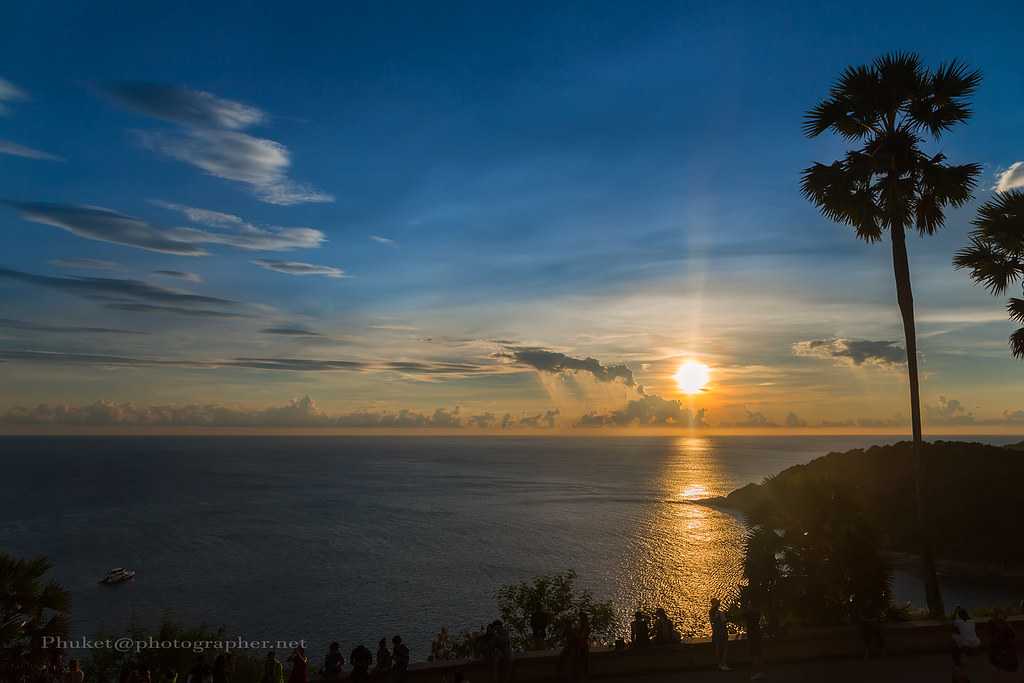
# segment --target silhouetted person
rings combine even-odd
[[[278,660],[274,651],[269,651],[264,662],[263,676],[260,683],[284,683],[283,667],[282,663]]]
[[[157,676],[157,681],[160,683],[177,683],[178,675],[176,671],[168,667],[164,667]]]
[[[372,663],[372,654],[364,645],[360,644],[351,652],[349,660],[353,669],[350,678],[353,683],[365,683],[369,677],[369,670]]]
[[[655,613],[654,634],[654,642],[660,645],[676,643],[682,640],[674,624],[668,616],[664,609],[658,608]]]
[[[84,673],[81,669],[78,659],[71,659],[69,662],[69,668],[64,678],[66,683],[83,683],[84,679]]]
[[[321,672],[324,678],[330,680],[337,680],[342,674],[344,663],[344,658],[341,653],[339,643],[335,641],[330,644],[328,652],[325,658],[323,668]]]
[[[551,621],[551,615],[540,606],[531,614],[530,621],[530,625],[533,643],[533,647],[538,650],[544,649],[547,639],[547,631]]]
[[[385,637],[379,640],[376,658],[376,663],[375,673],[384,675],[390,672],[392,668],[392,655],[387,646],[387,641]]]
[[[873,651],[877,651],[883,657],[886,653],[886,647],[881,627],[882,617],[882,611],[876,601],[859,599],[857,595],[850,598],[857,609],[856,618],[860,628],[864,650],[864,659],[868,659]]]
[[[399,635],[395,635],[392,640],[393,664],[393,679],[394,683],[406,683],[407,678],[407,674],[410,658],[410,653],[408,647],[403,643],[402,639]]]
[[[307,683],[308,677],[308,660],[304,652],[304,648],[300,645],[295,648],[289,658],[289,662],[291,662],[291,671],[289,677],[289,683]]]
[[[759,680],[765,678],[764,665],[764,659],[762,637],[762,614],[756,605],[748,601],[744,613],[748,650],[751,663],[751,680]]]
[[[963,653],[971,653],[979,649],[981,645],[980,639],[978,638],[975,624],[965,609],[958,607],[954,611],[954,618],[952,624],[953,631],[952,636],[953,647],[952,651],[954,663],[960,666]]]
[[[642,611],[637,611],[630,626],[631,646],[643,648],[649,645],[651,641],[651,628],[648,615]]]
[[[205,657],[200,655],[189,673],[188,679],[188,683],[206,683],[212,679],[212,669],[206,664]],[[136,681],[139,679],[136,676]]]
[[[712,634],[712,642],[718,667],[720,670],[725,671],[731,670],[727,663],[728,637],[727,623],[725,615],[721,610],[720,600],[717,598],[712,598],[710,603],[709,616],[709,622],[711,626]]]
[[[431,661],[442,661],[450,659],[451,653],[451,645],[449,635],[446,627],[442,626],[439,632],[431,644]]]
[[[574,641],[573,645],[575,662],[574,667],[574,680],[578,682],[584,682],[588,680],[589,676],[589,658],[591,634],[591,629],[588,615],[581,611],[574,635]]]
[[[512,650],[510,636],[501,620],[495,620],[492,624],[490,630],[490,641],[489,646],[492,652],[492,680],[498,682],[508,681],[510,678],[512,662]]]
[[[996,610],[989,622],[989,655],[990,663],[997,669],[1007,672],[1016,672],[1019,667],[1018,655],[1015,644],[1015,630],[1006,620],[1002,610]]]
[[[230,677],[230,656],[226,653],[220,653],[215,659],[213,667],[213,683],[229,683]]]

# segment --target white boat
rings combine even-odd
[[[122,583],[131,580],[135,577],[135,571],[123,568],[113,568],[100,582],[101,584],[112,585]]]

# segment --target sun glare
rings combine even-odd
[[[694,394],[699,392],[708,384],[710,377],[710,368],[705,364],[692,360],[688,360],[680,366],[674,376],[680,391],[686,394]]]

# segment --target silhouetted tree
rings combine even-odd
[[[971,234],[971,245],[958,252],[953,260],[956,269],[969,269],[971,280],[983,285],[994,295],[1003,295],[1010,286],[1024,279],[1024,191],[1012,190],[998,195],[982,206],[973,222],[976,228]],[[1009,300],[1007,308],[1010,319],[1024,325],[1024,299],[1014,297]],[[1009,342],[1012,355],[1017,358],[1024,358],[1024,326],[1010,336]]]
[[[0,669],[13,666],[26,661],[38,664],[44,657],[44,637],[68,637],[70,625],[70,595],[57,581],[44,579],[52,566],[46,557],[41,556],[29,560],[17,559],[0,551],[0,658],[9,658],[14,661],[0,662]]]
[[[954,60],[929,72],[916,55],[899,53],[882,56],[869,65],[847,68],[833,86],[828,97],[807,113],[803,130],[809,138],[830,131],[858,146],[830,165],[816,163],[802,173],[802,192],[829,219],[853,226],[857,237],[869,243],[880,242],[886,229],[890,237],[898,302],[903,321],[909,378],[917,496],[917,511],[929,611],[936,616],[944,613],[929,536],[924,497],[921,492],[925,474],[921,451],[921,421],[915,321],[906,232],[915,228],[921,236],[934,234],[944,223],[946,206],[960,207],[970,199],[981,167],[977,164],[947,165],[944,154],[928,154],[921,148],[927,137],[936,138],[970,117],[969,99],[981,81],[981,74]]]

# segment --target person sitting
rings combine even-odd
[[[981,644],[977,634],[975,624],[965,609],[958,607],[954,611],[954,618],[952,624],[953,632],[952,636],[953,648],[953,657],[955,664],[960,665],[961,658],[964,653],[971,654],[975,652],[980,648]]]
[[[651,629],[648,615],[644,612],[638,610],[635,615],[630,627],[631,639],[631,646],[641,648],[648,646],[651,641]]]
[[[658,608],[655,613],[654,635],[653,639],[655,643],[660,645],[678,643],[682,639],[675,625],[667,615],[664,609]]]
[[[323,667],[321,671],[322,677],[329,680],[336,680],[340,677],[343,670],[344,658],[340,651],[340,645],[337,641],[330,643],[328,654],[326,655]]]

